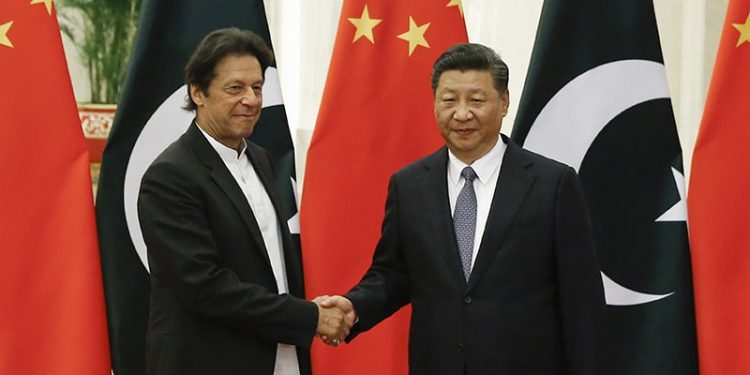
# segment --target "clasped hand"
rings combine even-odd
[[[336,346],[347,337],[356,318],[356,314],[352,303],[344,297],[340,296],[332,296],[324,295],[316,298],[312,301],[318,306],[319,314],[318,323],[316,331],[316,335],[322,339],[327,345]]]

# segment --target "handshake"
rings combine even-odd
[[[331,296],[325,295],[317,297],[312,301],[317,305],[319,313],[316,335],[322,339],[327,344],[335,347],[347,337],[356,319],[356,313],[352,304],[347,298],[340,296]]]

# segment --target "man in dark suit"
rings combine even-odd
[[[196,110],[196,118],[187,131],[155,160],[143,177],[138,204],[139,217],[148,252],[152,290],[146,361],[147,373],[152,375],[173,374],[241,374],[294,375],[310,373],[309,348],[315,334],[324,335],[335,344],[346,337],[353,321],[337,308],[325,308],[304,299],[301,256],[291,239],[287,226],[280,218],[279,201],[273,189],[272,169],[268,152],[244,139],[250,135],[261,111],[264,71],[272,62],[272,53],[261,38],[249,31],[222,29],[209,34],[196,49],[185,69],[189,93],[186,108]]]
[[[493,50],[479,44],[459,44],[442,53],[434,65],[432,80],[436,121],[447,146],[392,175],[381,234],[371,265],[364,277],[345,297],[335,296],[325,301],[323,306],[338,306],[358,318],[347,341],[373,327],[403,306],[412,303],[409,354],[410,374],[481,374],[598,375],[597,342],[598,324],[604,305],[603,292],[587,208],[577,175],[572,168],[525,150],[499,133],[509,102],[507,66]]]

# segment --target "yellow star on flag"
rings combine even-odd
[[[446,7],[450,7],[454,6],[458,7],[461,15],[463,18],[463,9],[462,0],[450,0],[450,1],[446,6]]]
[[[410,57],[417,46],[430,47],[424,36],[425,33],[429,27],[431,23],[427,23],[422,25],[417,25],[411,16],[409,18],[409,30],[406,32],[397,36],[399,38],[405,40],[409,42],[409,55]]]
[[[13,45],[7,35],[7,34],[13,23],[13,21],[8,22],[3,24],[0,24],[0,45],[8,47],[13,48]]]
[[[383,19],[371,19],[368,10],[367,5],[365,5],[364,9],[360,18],[348,18],[348,20],[356,27],[356,31],[352,43],[356,42],[359,39],[363,36],[367,38],[374,45],[374,38],[373,31],[374,27],[378,25]]]
[[[744,24],[732,24],[734,28],[738,30],[740,34],[736,47],[738,47],[745,42],[750,43],[750,13],[748,13],[748,16]]]
[[[51,15],[52,7],[52,3],[56,0],[32,0],[30,4],[39,4],[43,3],[47,9],[49,15]]]

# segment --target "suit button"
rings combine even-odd
[[[458,352],[463,352],[464,350],[464,348],[463,343],[459,342],[457,345],[457,348]]]
[[[472,302],[472,298],[469,296],[468,296],[464,298],[464,302],[467,304],[471,304]]]

